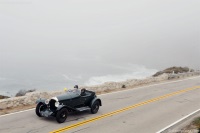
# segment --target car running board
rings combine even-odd
[[[76,108],[76,110],[81,112],[84,111],[92,109],[91,108],[87,106],[87,107]]]

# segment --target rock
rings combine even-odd
[[[37,90],[35,89],[29,89],[31,90],[27,90],[26,93],[35,92]]]
[[[3,99],[10,98],[10,97],[2,95],[0,95],[0,99]]]
[[[187,67],[174,67],[176,66],[172,67],[166,69],[162,71],[160,71],[154,74],[153,77],[156,77],[165,73],[171,74],[175,73],[176,74],[180,73],[193,72],[194,70]]]
[[[21,90],[15,95],[16,97],[23,96],[26,94],[26,90]]]
[[[36,89],[33,89],[29,90],[19,90],[19,92],[15,95],[16,97],[23,96],[24,96],[28,93],[36,91]]]

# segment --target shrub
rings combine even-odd
[[[197,118],[193,121],[193,123],[198,129],[200,129],[200,117],[199,117]]]
[[[122,88],[126,88],[126,86],[124,85],[122,85]]]

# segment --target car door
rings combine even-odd
[[[88,96],[81,96],[79,102],[80,100],[80,104],[83,106],[87,106],[87,103],[86,105],[88,98]]]
[[[80,95],[75,93],[72,98],[71,101],[72,107],[77,108],[81,106],[82,104],[80,98],[81,100],[81,96]]]

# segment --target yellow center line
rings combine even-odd
[[[171,97],[182,93],[186,93],[186,92],[200,88],[200,86],[196,86],[194,87],[185,89],[177,91],[172,93],[166,94],[165,95],[154,98],[151,99],[146,101],[135,104],[118,110],[108,113],[95,117],[91,118],[90,119],[79,122],[65,127],[63,128],[61,128],[57,130],[55,130],[49,133],[58,133],[70,130],[71,129],[84,125],[92,122],[95,121],[111,116],[112,116],[119,113],[124,112],[128,110],[136,108],[147,104],[155,102],[160,100],[165,99],[169,97]]]

